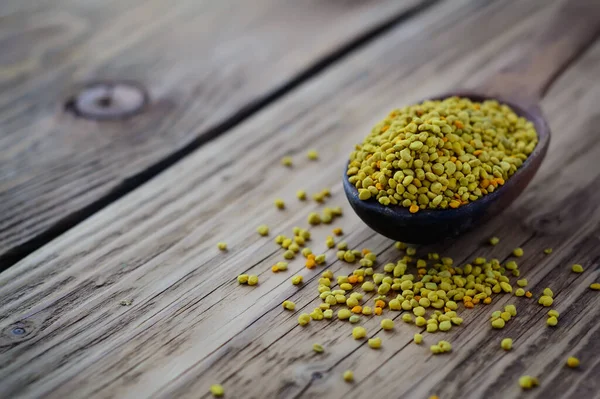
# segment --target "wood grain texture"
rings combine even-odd
[[[479,89],[481,93],[502,98],[518,100],[535,104],[546,92],[554,80],[572,61],[576,59],[593,43],[600,32],[600,2],[593,0],[572,0],[557,11],[553,20],[537,34],[538,38],[530,49],[528,55],[505,67],[491,79],[483,84]]]
[[[380,29],[392,24],[404,15],[432,3],[428,0],[343,0],[323,1],[313,0],[203,1],[191,0],[172,2],[161,0],[107,1],[46,0],[42,1],[3,1],[0,13],[0,199],[0,270],[19,259],[36,247],[138,185],[204,142],[217,135],[270,100],[296,84]],[[125,120],[99,122],[78,117],[64,107],[88,82],[105,81],[133,81],[146,88],[151,101],[141,114]]]
[[[558,81],[542,104],[554,133],[547,159],[528,191],[500,218],[458,240],[420,249],[446,254],[460,263],[479,255],[504,259],[516,245],[526,249],[520,268],[536,294],[549,285],[556,292],[556,308],[562,313],[560,326],[551,330],[544,325],[545,309],[515,297],[499,296],[492,307],[515,301],[520,314],[503,332],[491,331],[487,320],[491,306],[463,312],[466,324],[448,334],[426,335],[426,342],[447,337],[456,347],[450,356],[432,357],[426,348],[409,343],[417,328],[400,323],[392,334],[385,334],[382,351],[374,351],[350,339],[350,326],[341,322],[313,322],[305,329],[296,326],[297,313],[315,307],[316,271],[306,270],[298,258],[284,274],[272,274],[269,267],[282,257],[272,238],[306,222],[307,213],[321,207],[313,202],[297,202],[294,193],[300,187],[312,192],[331,186],[334,197],[328,203],[342,205],[347,213],[332,225],[315,228],[310,246],[316,254],[325,251],[324,239],[334,225],[344,227],[346,241],[354,248],[368,247],[378,253],[380,265],[399,256],[390,241],[371,232],[350,212],[342,193],[340,178],[349,151],[389,109],[464,83],[477,84],[525,52],[539,27],[548,22],[561,2],[540,1],[501,3],[468,1],[446,2],[401,26],[216,140],[0,275],[0,388],[6,397],[196,397],[205,395],[211,383],[224,383],[228,397],[425,397],[435,393],[443,397],[519,397],[516,379],[522,374],[540,375],[542,386],[526,395],[541,398],[573,395],[598,397],[598,319],[600,296],[586,287],[599,278],[600,176],[596,167],[600,146],[596,139],[600,94],[599,79],[600,47],[598,43]],[[244,272],[259,274],[261,283],[254,288],[237,286],[235,275]],[[567,374],[561,362],[571,353],[582,359],[581,371]],[[335,252],[329,250],[327,267],[339,273],[349,273],[354,267],[335,261]],[[497,341],[507,335],[515,338],[515,350],[507,355],[499,350]],[[344,369],[354,368],[358,384],[346,385],[339,376]],[[295,315],[283,311],[279,304],[288,297],[298,304]],[[254,228],[263,222],[272,227],[269,239],[257,236]],[[293,154],[296,166],[291,170],[278,165],[281,156]],[[297,272],[306,276],[304,287],[291,286],[288,278]],[[321,159],[315,163],[305,159],[306,148],[319,148]],[[280,212],[271,204],[274,197],[284,197],[289,207]],[[487,247],[481,243],[492,234],[503,238],[497,247]],[[318,357],[309,348],[317,340],[327,348],[326,354]],[[364,322],[370,334],[379,334],[377,317]],[[568,267],[577,261],[587,269],[583,275],[571,274]],[[230,244],[228,253],[219,253],[216,242],[223,240]],[[547,258],[540,250],[552,246],[555,252]],[[120,306],[120,300],[132,300],[131,306]],[[22,327],[24,334],[14,335],[13,329]]]

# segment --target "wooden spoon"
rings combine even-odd
[[[533,122],[539,136],[538,144],[532,153],[518,170],[497,190],[475,201],[455,209],[435,210],[421,210],[413,215],[406,208],[401,206],[383,206],[374,199],[363,201],[358,198],[358,189],[350,183],[344,169],[343,185],[346,195],[352,207],[360,218],[375,231],[394,240],[420,244],[431,243],[446,238],[457,236],[485,222],[505,209],[521,194],[532,179],[546,154],[550,140],[550,130],[538,104],[554,81],[569,64],[591,45],[600,33],[600,0],[572,0],[558,11],[548,30],[539,37],[534,47],[522,58],[513,62],[480,87],[472,90],[458,90],[436,96],[432,99],[441,99],[453,96],[467,97],[475,101],[495,99],[510,106],[518,114]]]

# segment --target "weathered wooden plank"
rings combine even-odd
[[[293,1],[179,1],[175,4],[164,0],[83,2],[71,0],[22,1],[14,0],[2,4],[0,35],[0,149],[0,271],[53,237],[120,196],[221,132],[379,31],[432,2],[428,0],[316,1],[311,0]],[[87,84],[99,80],[137,82],[147,90],[151,100],[140,115],[125,120],[98,122],[73,115],[70,99]]]
[[[549,360],[560,357],[561,351],[546,357],[544,342],[557,342],[564,352],[594,348],[587,340],[595,334],[593,327],[576,323],[577,315],[597,316],[597,297],[584,289],[597,275],[597,264],[598,174],[594,168],[600,149],[593,134],[599,111],[594,107],[600,94],[596,84],[600,50],[597,45],[553,90],[543,104],[555,132],[549,156],[533,186],[507,214],[458,241],[424,249],[444,253],[461,262],[478,254],[503,258],[518,244],[527,250],[521,266],[536,293],[549,283],[557,293],[557,306],[564,316],[554,333],[544,329],[541,309],[519,306],[520,315],[506,332],[528,335],[508,357],[501,360],[486,325],[489,308],[478,308],[467,315],[466,326],[447,335],[457,348],[451,357],[429,358],[425,349],[408,344],[415,326],[400,325],[378,353],[359,346],[349,338],[349,326],[341,322],[317,324],[300,330],[293,316],[280,310],[280,302],[291,297],[299,309],[315,307],[315,272],[305,270],[300,260],[292,262],[288,274],[272,275],[269,266],[282,257],[275,244],[253,232],[257,224],[266,223],[273,227],[271,236],[305,223],[306,213],[319,207],[312,202],[298,203],[293,194],[301,187],[311,192],[332,186],[334,203],[343,205],[347,213],[334,224],[342,226],[352,247],[370,247],[378,253],[381,263],[398,257],[389,240],[373,234],[348,211],[339,181],[347,153],[381,115],[394,107],[460,84],[480,81],[503,64],[522,55],[536,31],[548,21],[554,10],[547,2],[494,3],[465,1],[442,4],[379,40],[226,135],[214,141],[158,177],[0,275],[1,387],[9,395],[62,397],[66,395],[196,397],[216,382],[223,382],[231,397],[353,396],[399,394],[393,387],[426,397],[428,393],[455,395],[464,384],[474,394],[505,388],[514,395],[514,377],[522,372],[558,372]],[[238,287],[233,276],[247,270],[261,275],[259,287]],[[491,376],[468,381],[469,373],[457,378],[455,365],[481,371],[489,361]],[[314,228],[311,246],[315,252],[325,252],[324,239],[330,227]],[[354,368],[361,385],[347,386],[338,377],[344,368]],[[569,274],[565,266],[577,260],[589,270],[580,277]],[[328,347],[327,355],[316,359],[309,347],[316,339]],[[328,268],[348,273],[353,267],[333,261],[335,253],[328,251]],[[304,274],[307,284],[301,290],[289,284],[288,277],[297,272]],[[585,327],[591,330],[578,347],[564,344]],[[309,146],[321,151],[320,162],[308,162],[303,155]],[[482,247],[482,239],[493,234],[503,238],[499,247]],[[279,165],[280,157],[293,153],[296,161],[292,171]],[[499,380],[496,372],[514,358],[518,366]],[[582,354],[585,366],[575,378],[580,381],[596,367]],[[289,205],[284,212],[273,209],[272,198],[282,196]],[[228,242],[231,250],[223,255],[214,246],[220,239]],[[544,257],[539,249],[550,245],[556,249],[552,257]],[[431,378],[412,388],[426,369]],[[366,321],[369,331],[376,332],[377,318]],[[482,23],[487,27],[476,35],[467,34]],[[536,334],[549,334],[551,339],[536,342]],[[10,334],[17,325],[25,329],[23,335]],[[133,300],[131,306],[120,306],[122,299]],[[545,385],[533,394],[547,393]],[[509,300],[500,296],[495,306]],[[377,367],[385,362],[391,369]],[[571,389],[562,383],[557,389]]]
[[[587,82],[596,79],[600,50],[598,44],[558,85],[543,104],[557,132],[547,163],[534,184],[534,188],[505,215],[462,240],[457,248],[444,250],[461,262],[471,259],[476,255],[505,258],[515,246],[522,246],[526,252],[521,268],[536,294],[548,285],[555,291],[561,319],[568,327],[556,330],[545,327],[545,309],[507,296],[494,303],[494,309],[509,303],[517,303],[520,314],[516,322],[500,332],[489,329],[489,306],[466,313],[466,328],[453,332],[449,339],[459,348],[453,358],[430,356],[428,349],[411,344],[412,335],[422,330],[400,322],[400,313],[395,317],[400,324],[392,334],[380,332],[377,318],[369,320],[364,324],[372,334],[382,336],[387,344],[381,351],[373,351],[350,339],[350,327],[338,322],[325,326],[316,323],[304,329],[296,325],[295,319],[277,307],[261,318],[261,325],[253,324],[176,383],[177,391],[163,390],[164,396],[189,394],[206,389],[211,382],[222,381],[233,393],[244,392],[244,397],[297,397],[321,397],[325,395],[339,397],[427,397],[435,393],[443,397],[518,397],[520,390],[515,382],[518,376],[529,373],[542,376],[543,388],[535,392],[536,397],[557,397],[578,394],[598,395],[598,386],[584,382],[599,364],[593,354],[597,352],[600,331],[593,321],[600,313],[598,295],[586,287],[598,277],[600,254],[598,247],[600,214],[595,204],[600,200],[600,177],[593,166],[600,152],[600,147],[595,142],[593,123],[599,116],[593,105],[600,94],[599,86],[586,91]],[[396,260],[399,256],[394,248],[379,249],[387,241],[375,235],[362,244],[363,238],[352,236],[348,241],[377,250],[382,263]],[[290,297],[300,308],[298,312],[309,311],[321,302],[303,290]],[[564,169],[565,174],[556,182],[558,159],[582,152],[580,146],[590,148],[590,152]],[[563,370],[565,358],[574,354],[588,365],[583,373],[567,373]],[[544,188],[569,185],[576,190],[576,196],[586,198],[583,202],[573,201],[573,190],[552,199],[542,193]],[[498,346],[503,337],[511,337],[521,346],[507,356]],[[569,265],[583,262],[592,273],[583,278],[570,272]],[[341,382],[341,375],[345,369],[354,369],[359,383],[350,385]],[[503,236],[501,244],[494,248],[482,246],[482,237]],[[327,355],[313,354],[310,346],[318,341],[327,347]],[[257,377],[257,369],[263,378],[277,381],[266,386],[252,383]],[[336,263],[330,269],[347,273],[353,268]],[[556,250],[550,258],[542,254],[542,250],[551,246]],[[422,248],[423,253],[440,250],[439,245]],[[565,151],[571,142],[578,142],[577,148]],[[559,220],[551,226],[546,222],[551,217]],[[428,336],[429,341],[441,338],[438,334]],[[579,109],[574,119],[569,109]]]

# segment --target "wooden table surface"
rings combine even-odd
[[[529,189],[502,215],[457,240],[417,248],[420,255],[436,251],[462,265],[479,256],[508,260],[513,247],[525,249],[519,265],[534,299],[497,294],[492,305],[458,310],[465,323],[447,333],[425,334],[425,346],[412,343],[413,334],[423,329],[400,321],[402,312],[384,311],[397,322],[394,332],[380,332],[380,316],[362,317],[369,335],[383,337],[380,351],[352,339],[350,324],[337,320],[314,321],[302,328],[296,318],[322,302],[316,295],[318,276],[326,269],[345,275],[357,267],[337,260],[334,249],[327,250],[324,239],[338,225],[351,248],[368,248],[377,253],[379,267],[402,256],[390,240],[371,231],[353,214],[342,191],[341,176],[349,152],[389,110],[458,87],[476,87],[532,50],[540,33],[570,0],[495,1],[473,0],[330,0],[231,0],[141,1],[9,0],[0,10],[0,271],[0,397],[208,398],[211,384],[222,383],[228,398],[409,398],[600,397],[600,293],[587,287],[600,279],[600,42],[597,33],[577,59],[562,71],[540,104],[553,132],[549,153]],[[133,84],[143,89],[149,101],[133,116],[108,120],[92,119],[74,111],[73,104],[91,84]],[[345,213],[332,224],[312,227],[311,250],[327,254],[326,266],[308,271],[301,256],[290,262],[288,272],[273,274],[270,266],[284,258],[273,237],[290,233],[293,226],[308,227],[307,214],[325,206],[341,206]],[[516,304],[519,315],[501,331],[490,328],[489,313],[510,302]],[[556,328],[546,327],[547,310],[535,302],[545,287],[552,287],[560,320]],[[326,188],[333,192],[325,205],[295,199],[298,188],[312,193]],[[442,338],[453,342],[452,354],[432,356],[428,346]],[[517,379],[524,374],[539,376],[540,387],[522,393]],[[258,274],[261,283],[253,287],[237,285],[237,274]],[[590,8],[591,29],[600,33],[600,9]],[[576,371],[563,367],[568,356],[578,356],[582,365]],[[514,339],[514,350],[504,353],[498,344],[506,336]],[[349,385],[340,377],[346,369],[354,370],[355,382]],[[268,238],[257,235],[256,226],[264,223],[271,227]],[[297,304],[294,312],[282,310],[281,303],[288,298]],[[277,210],[272,203],[277,196],[286,200],[286,210]],[[319,161],[308,161],[306,153],[311,148],[319,150]],[[290,276],[304,275],[304,285],[292,286]],[[286,155],[294,157],[292,169],[279,164]],[[311,351],[315,341],[327,348],[322,355]],[[585,266],[582,275],[570,272],[574,262]],[[502,239],[496,247],[485,245],[491,235]],[[230,250],[221,253],[215,244],[225,240]]]

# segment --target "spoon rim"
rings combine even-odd
[[[525,173],[528,167],[540,156],[544,157],[550,140],[551,133],[548,125],[537,103],[529,102],[525,104],[523,101],[507,99],[500,96],[489,96],[478,92],[465,90],[453,92],[449,95],[438,95],[416,102],[420,103],[430,100],[440,100],[452,97],[461,97],[476,101],[495,100],[502,104],[508,105],[518,115],[523,117],[534,124],[538,137],[538,142],[532,152],[514,174],[507,179],[505,183],[493,192],[457,208],[435,209],[420,209],[415,213],[410,213],[409,209],[399,204],[385,206],[381,204],[374,198],[365,201],[358,199],[358,189],[348,181],[349,177],[346,173],[350,162],[347,162],[344,171],[343,185],[346,193],[357,198],[360,204],[371,211],[398,218],[409,219],[415,222],[429,220],[433,217],[438,218],[453,219],[468,215],[495,202],[502,194],[516,184]]]

